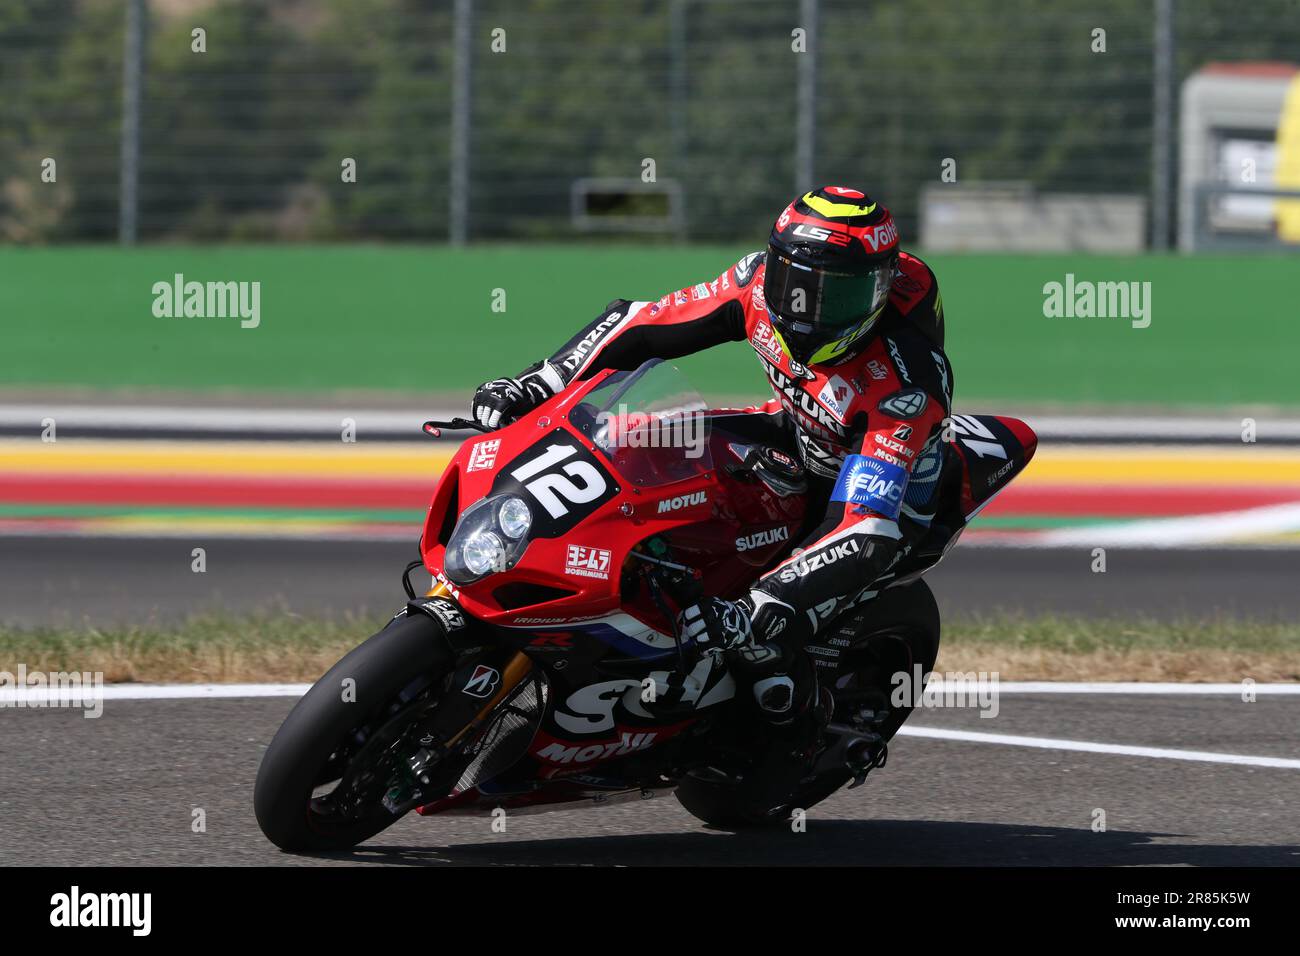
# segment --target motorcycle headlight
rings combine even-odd
[[[492,532],[479,531],[470,536],[461,547],[461,556],[468,571],[480,577],[492,571],[500,570],[504,565],[505,559],[505,550],[499,538]]]
[[[507,496],[502,502],[497,514],[498,524],[507,537],[513,540],[521,539],[527,532],[531,526],[532,516],[527,504],[520,498],[513,496]]]
[[[444,571],[453,583],[465,585],[512,566],[526,549],[532,518],[531,512],[525,500],[513,495],[500,495],[476,503],[461,516],[447,544]]]

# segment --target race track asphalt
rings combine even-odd
[[[262,751],[293,703],[289,698],[109,701],[96,721],[67,710],[0,710],[0,864],[383,864],[406,865],[698,864],[1187,865],[1300,865],[1300,816],[1293,799],[1299,769],[1233,765],[905,736],[895,740],[888,765],[857,791],[842,791],[809,813],[807,829],[736,833],[705,829],[668,796],[612,806],[508,817],[505,834],[494,832],[487,817],[407,818],[355,853],[313,858],[285,856],[264,841],[251,814],[251,789]],[[279,603],[298,613],[331,613],[364,607],[381,617],[403,602],[397,574],[414,553],[414,544],[225,540],[207,541],[207,573],[190,571],[190,542],[177,539],[6,538],[0,541],[0,619],[13,623],[165,621],[205,607],[245,608]],[[1024,550],[959,547],[930,578],[945,612],[1001,609],[1166,616],[1225,612],[1295,620],[1298,608],[1295,550],[1154,551],[1110,549],[1106,574],[1092,574],[1088,550]],[[909,726],[1300,759],[1300,696],[1263,697],[1249,705],[1232,696],[1006,694],[993,720],[969,710],[922,710]],[[190,829],[196,807],[206,814],[206,832]],[[1106,813],[1106,832],[1091,828],[1098,808]]]
[[[418,557],[415,542],[214,539],[205,541],[206,572],[191,571],[193,541],[179,538],[116,538],[0,537],[0,623],[24,624],[88,622],[97,625],[175,619],[196,610],[283,607],[307,616],[363,610],[383,617],[405,603],[399,579],[406,562]],[[1269,620],[1300,620],[1300,549],[1161,550],[1109,548],[1105,573],[1093,573],[1091,548],[1032,549],[959,546],[927,577],[945,614],[1000,611],[1049,612],[1118,616],[1145,615],[1160,618],[1225,614]]]
[[[1294,866],[1300,863],[1300,816],[1294,802],[1298,769],[1240,766],[906,737],[894,741],[888,764],[858,790],[842,791],[808,812],[806,833],[783,828],[735,833],[708,829],[686,813],[671,796],[599,808],[588,806],[544,814],[507,816],[505,833],[493,832],[490,817],[406,818],[356,852],[310,857],[282,855],[260,835],[250,807],[253,782],[263,749],[294,701],[288,698],[105,702],[103,717],[89,720],[72,710],[4,710],[0,749],[0,864],[169,864],[486,865],[879,865]],[[985,719],[972,710],[923,710],[913,716],[913,725],[1300,758],[1300,696],[1262,697],[1254,704],[1224,697],[1005,694],[997,718]],[[204,810],[204,833],[191,828],[196,808]],[[1105,811],[1105,832],[1092,829],[1097,809]]]

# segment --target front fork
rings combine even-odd
[[[493,711],[532,671],[533,663],[527,655],[516,650],[499,669],[483,662],[485,655],[472,653],[483,646],[473,637],[464,636],[470,629],[469,621],[456,606],[461,618],[459,628],[448,631],[448,638],[461,657],[449,688],[455,702],[444,699],[432,729],[448,748],[466,739],[483,726]],[[457,605],[450,586],[440,580],[436,580],[424,596]],[[408,613],[419,612],[437,618],[447,631],[447,622],[421,601],[414,599],[408,602]]]
[[[438,765],[452,756],[457,746],[472,740],[487,725],[496,709],[533,672],[534,662],[524,653],[516,651],[504,660],[470,633],[470,623],[459,610],[448,587],[438,581],[423,598],[408,601],[407,613],[422,613],[439,621],[449,642],[458,655],[458,662],[442,699],[418,729],[418,750],[407,759],[408,778],[411,792],[392,793],[394,805],[403,807],[427,801],[428,797],[419,791],[429,785]],[[447,605],[453,606],[460,620],[448,622]]]

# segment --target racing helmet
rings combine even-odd
[[[772,325],[787,352],[796,361],[806,365],[839,361],[860,350],[884,309],[897,268],[898,234],[889,210],[856,188],[824,185],[806,193],[790,203],[775,221],[768,244],[763,295]]]

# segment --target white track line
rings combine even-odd
[[[1300,502],[1233,511],[1174,518],[1144,520],[1091,526],[1044,532],[1034,537],[1034,543],[1041,547],[1084,546],[1125,546],[1165,548],[1215,544],[1253,534],[1278,534],[1300,530]]]
[[[277,697],[301,697],[312,685],[304,683],[282,684],[179,684],[161,685],[139,684],[107,684],[98,690],[98,699],[107,700],[214,699],[231,699]],[[85,698],[81,690],[72,688],[0,687],[0,706],[11,706],[20,702],[40,704],[59,700],[79,702]],[[86,691],[92,698],[96,697],[96,690],[87,686]]]
[[[211,684],[106,684],[100,690],[102,700],[221,699],[280,697],[300,697],[311,687],[306,683],[245,683]],[[1079,694],[1224,696],[1241,697],[1244,687],[1239,683],[1059,682],[1000,682],[995,685],[999,694]],[[66,699],[70,691],[48,688],[0,686],[0,706],[20,702],[41,703],[56,699]],[[1249,686],[1256,696],[1277,696],[1300,695],[1300,683],[1262,683]],[[965,683],[934,680],[926,685],[932,693],[942,694],[948,689],[958,690],[969,688]]]
[[[53,418],[60,428],[161,429],[204,431],[241,431],[266,433],[315,431],[337,436],[345,419],[353,419],[359,435],[369,432],[410,435],[415,440],[425,438],[420,427],[425,420],[462,416],[467,412],[467,407],[454,411],[443,409],[349,409],[342,405],[327,409],[309,408],[171,407],[13,404],[0,406],[0,426],[15,427],[31,426],[33,436],[38,436],[43,418]]]
[[[1300,695],[1300,683],[1256,683],[1249,685],[1241,683],[1119,682],[1067,682],[1033,681],[1022,682],[1001,681],[988,687],[995,687],[999,693],[1023,694],[1105,694],[1130,695],[1222,695],[1239,697],[1248,686],[1251,692],[1258,695]],[[928,681],[926,687],[933,693],[943,693],[948,690],[970,689],[969,682],[936,680]]]
[[[422,421],[464,415],[467,409],[399,408],[351,408],[335,400],[330,407],[153,406],[141,404],[104,405],[70,402],[17,402],[0,404],[0,427],[31,427],[38,436],[42,419],[52,416],[60,426],[79,427],[149,429],[163,428],[202,431],[246,430],[251,432],[314,431],[336,434],[344,417],[355,419],[359,432],[419,434]],[[1142,440],[1167,443],[1185,439],[1241,443],[1242,417],[1226,414],[1220,417],[1148,416],[1117,413],[1105,416],[1040,415],[1030,412],[1018,415],[1028,421],[1043,440],[1113,439]],[[1272,416],[1262,413],[1255,415],[1259,440],[1300,440],[1300,419]]]
[[[1149,747],[1064,739],[987,733],[938,728],[904,726],[898,731],[901,736],[1079,752],[1300,770],[1300,759]],[[91,687],[90,700],[237,699],[272,697],[300,697],[309,689],[310,684],[282,684],[110,685],[100,688],[98,699]],[[999,685],[999,692],[1028,693],[1239,694],[1242,686],[1235,684],[1134,684],[1082,683],[1009,682]],[[62,701],[64,707],[76,707],[86,702],[83,695],[60,689],[0,687],[0,707],[8,708]],[[1300,684],[1260,684],[1253,688],[1259,694],[1300,694]]]
[[[1040,437],[1050,440],[1121,438],[1173,442],[1180,439],[1203,440],[1210,439],[1225,443],[1242,443],[1242,415],[1226,414],[1220,417],[1138,416],[1119,412],[1106,416],[1040,415],[1030,412],[1016,416],[1026,420]],[[1256,437],[1262,439],[1300,439],[1300,419],[1271,417],[1267,412],[1252,415],[1256,421]],[[1014,408],[1009,414],[1016,415]]]
[[[903,726],[897,733],[902,736],[1057,750],[1150,758],[1289,769],[1300,769],[1300,759],[1259,756],[1103,743],[1065,739],[984,733],[948,729]]]
[[[392,530],[357,532],[348,531],[267,529],[260,528],[237,531],[204,525],[185,530],[155,526],[128,528],[101,527],[90,530],[83,528],[46,528],[15,521],[0,520],[0,538],[121,539],[191,539],[201,534],[204,538],[248,542],[314,541],[339,544],[384,543],[399,541],[415,542],[419,540],[420,526],[414,522],[396,526]]]

